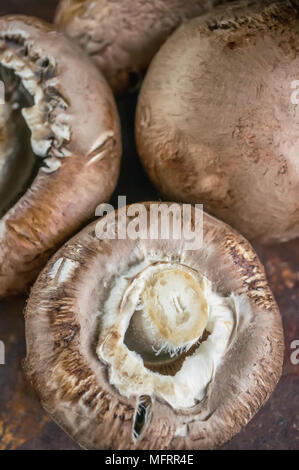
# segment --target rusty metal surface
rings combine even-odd
[[[259,254],[266,267],[270,284],[280,307],[285,329],[286,349],[283,377],[269,401],[250,423],[230,442],[225,445],[222,449],[299,449],[299,406],[298,402],[299,382],[299,365],[291,365],[291,342],[299,339],[299,240],[287,244],[267,248],[256,247]],[[79,447],[44,414],[35,393],[25,381],[21,365],[25,354],[23,310],[25,303],[24,297],[0,302],[0,340],[4,342],[6,349],[5,354],[6,364],[0,366],[0,450],[9,449],[60,449],[75,450]],[[123,99],[118,103],[122,117],[124,145],[124,158],[121,178],[114,199],[115,203],[117,194],[127,195],[127,203],[143,200],[156,199],[157,195],[144,174],[137,157],[134,143],[133,130],[134,113],[136,97],[132,96]],[[46,19],[51,20],[57,0],[42,1],[38,0],[1,0],[0,14],[17,13],[34,14]]]

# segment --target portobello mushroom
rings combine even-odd
[[[217,447],[234,436],[254,415],[270,396],[281,374],[283,359],[283,335],[280,314],[266,279],[264,270],[254,250],[244,238],[224,223],[204,213],[201,229],[193,232],[199,247],[191,250],[188,237],[164,237],[161,231],[157,237],[152,236],[152,228],[162,223],[163,209],[180,210],[183,206],[176,204],[144,203],[145,217],[142,231],[138,230],[140,204],[121,209],[88,226],[59,250],[44,269],[33,288],[25,313],[27,352],[25,367],[26,375],[38,393],[45,409],[60,426],[83,447],[89,449],[209,449]],[[197,207],[191,210],[191,227],[197,226]]]
[[[261,243],[280,242],[289,240],[299,235],[299,170],[298,163],[299,145],[298,134],[299,108],[292,98],[295,83],[298,79],[299,57],[297,53],[299,45],[299,23],[298,2],[266,2],[260,4],[255,2],[240,2],[215,9],[206,15],[194,19],[179,28],[162,47],[152,62],[142,88],[137,109],[136,126],[137,145],[142,162],[151,180],[165,199],[183,202],[204,204],[205,210],[235,227],[250,240]]]
[[[0,109],[0,297],[22,292],[31,284],[50,255],[68,238],[93,216],[98,204],[109,199],[115,187],[119,172],[121,148],[119,119],[113,95],[103,76],[77,46],[50,25],[34,18],[22,16],[8,16],[0,18],[0,74],[5,86],[6,102]]]
[[[61,0],[56,13],[56,25],[78,43],[92,58],[104,74],[113,89],[117,93],[123,92],[130,88],[136,88],[153,57],[168,36],[182,23],[209,10],[215,5],[228,2],[230,0],[123,0],[119,1],[101,0]]]

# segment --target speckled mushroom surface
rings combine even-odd
[[[0,17],[0,73],[5,85],[6,103],[0,107],[0,297],[24,291],[34,279],[50,254],[94,215],[95,208],[100,203],[108,200],[116,184],[120,164],[121,144],[119,120],[112,92],[101,74],[77,46],[51,26],[35,18],[20,16]]]
[[[72,38],[77,41],[80,45],[92,58],[102,71],[115,92],[125,91],[128,87],[136,85],[136,81],[142,74],[159,48],[170,34],[182,23],[209,10],[214,6],[222,3],[226,3],[230,0],[153,0],[149,1],[139,0],[62,0],[59,5],[56,16],[56,24]]]
[[[298,133],[299,113],[297,88],[299,61],[299,16],[296,2],[287,1],[271,3],[266,1],[263,6],[250,2],[243,2],[216,8],[211,12],[193,20],[182,26],[167,40],[153,60],[143,85],[137,110],[136,131],[138,148],[144,166],[152,181],[165,199],[197,203],[203,203],[206,210],[235,227],[249,239],[263,243],[285,241],[299,236],[299,175],[298,158],[299,148]]]
[[[266,280],[264,270],[250,244],[229,226],[203,213],[203,237],[199,249],[187,250],[186,239],[150,239],[150,223],[160,222],[162,216],[157,203],[145,203],[148,230],[135,239],[121,238],[99,239],[97,222],[88,226],[57,252],[40,275],[32,291],[25,314],[27,351],[25,366],[26,375],[38,393],[44,408],[63,429],[85,449],[214,449],[231,438],[249,421],[269,397],[281,374],[283,358],[283,336],[280,314]],[[116,219],[111,214],[101,221],[101,227],[136,227],[136,206],[120,209]],[[197,208],[193,209],[191,221],[194,225]]]

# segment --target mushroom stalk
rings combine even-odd
[[[226,299],[212,292],[211,283],[198,272],[182,262],[170,263],[158,257],[153,259],[149,258],[118,277],[103,310],[103,322],[97,350],[99,358],[109,365],[110,382],[125,396],[130,397],[133,393],[142,396],[159,396],[168,402],[174,409],[187,409],[194,406],[205,398],[209,382],[212,380],[215,368],[229,346],[236,326],[236,318],[239,314],[231,298]],[[197,375],[190,372],[197,367],[202,370]]]
[[[188,350],[202,335],[207,324],[208,318],[208,311],[205,290],[205,281],[186,267],[179,265],[170,266],[166,268],[161,264],[153,268],[149,268],[142,275],[145,276],[143,288],[139,295],[138,305],[132,319],[131,330],[140,336],[140,341],[157,355],[164,351],[174,356],[184,350]],[[132,286],[130,286],[124,302],[128,302],[127,296],[132,296]]]

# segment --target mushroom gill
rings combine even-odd
[[[4,82],[5,104],[0,107],[0,297],[24,292],[34,280],[41,268],[55,249],[92,217],[98,204],[108,200],[115,188],[120,167],[121,141],[119,119],[115,102],[111,91],[104,78],[82,51],[51,25],[33,17],[19,16],[0,17],[0,79]]]
[[[151,238],[149,224],[146,231],[140,236],[99,238],[97,222],[89,225],[59,250],[40,275],[31,292],[25,315],[27,352],[25,367],[27,376],[39,395],[44,407],[58,424],[83,447],[89,449],[207,449],[218,447],[238,432],[255,414],[271,394],[281,374],[283,355],[283,335],[279,311],[266,280],[264,270],[250,244],[230,227],[208,215],[203,213],[202,244],[193,250],[186,239]],[[100,220],[101,226],[128,227],[137,221],[128,207],[119,210],[115,219],[113,212]],[[152,206],[161,207],[158,203],[144,203],[147,218],[154,224],[161,222],[162,211],[151,211]],[[192,208],[192,221],[194,227],[196,208]],[[197,230],[194,236],[201,237]]]
[[[51,81],[55,81],[55,72],[56,66],[54,57],[50,58],[36,50],[31,50],[26,44],[25,38],[17,33],[0,36],[0,78],[3,84],[5,93],[5,104],[0,106],[0,159],[1,163],[0,178],[0,218],[17,202],[30,186],[40,167],[43,172],[51,173],[61,167],[61,162],[56,156],[62,157],[69,154],[62,149],[63,142],[70,139],[70,129],[63,112],[68,106],[51,85]]]

